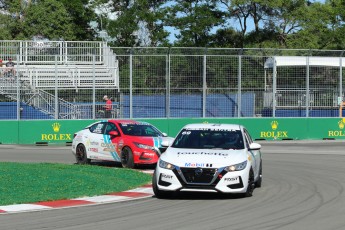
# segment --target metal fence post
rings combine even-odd
[[[239,61],[238,68],[238,92],[237,109],[237,117],[241,117],[241,107],[242,101],[241,103],[242,96],[241,85],[242,69],[242,55],[239,55],[238,60]]]
[[[133,117],[133,103],[132,105],[133,101],[133,48],[131,48],[130,53],[130,93],[129,98],[130,96],[129,101],[129,110],[130,114],[129,116],[131,120]]]
[[[273,59],[273,83],[272,81],[273,86],[272,91],[273,89],[272,96],[273,94],[272,100],[273,100],[272,104],[273,102],[272,109],[272,117],[276,117],[276,111],[277,95],[277,87],[276,89],[277,83],[277,70],[276,61],[277,60]]]
[[[343,95],[342,90],[343,92],[342,85],[342,63],[343,65],[342,60],[342,56],[344,55],[341,55],[339,59],[339,96],[342,100],[343,102]]]
[[[170,64],[171,60],[170,51],[170,46],[168,49],[168,54],[166,56],[166,117],[169,118],[170,118],[170,94],[171,96],[170,89]]]
[[[207,70],[206,71],[207,58],[206,53],[207,55],[207,48],[205,48],[205,52],[203,58],[203,87],[202,110],[202,117],[205,118],[206,116],[206,105],[207,89],[206,72]]]
[[[310,59],[309,61],[309,56],[307,56],[306,63],[307,61],[306,69],[307,67],[306,72],[306,117],[309,117],[309,113],[310,97],[310,92],[309,79],[310,75],[309,77],[310,68],[309,63]]]
[[[59,109],[58,98],[58,78],[57,63],[57,55],[55,55],[55,119],[58,119],[59,117],[59,111],[58,107]]]
[[[92,118],[95,119],[96,117],[96,92],[95,92],[96,90],[95,85],[96,81],[95,64],[96,59],[95,58],[95,54],[93,54],[92,59],[93,75],[93,82],[92,86],[93,84],[92,91],[92,101],[93,99],[92,106]]]
[[[17,55],[16,59],[17,61],[17,65],[16,63],[15,70],[16,76],[15,80],[17,87],[16,86],[17,90],[16,93],[17,95],[16,94],[17,100],[17,109],[16,107],[17,113],[17,120],[20,120],[21,119],[21,115],[20,98],[20,70],[18,60],[19,62],[19,56]]]

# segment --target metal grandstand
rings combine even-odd
[[[19,94],[18,89],[20,92],[20,101],[32,107],[51,118],[56,118],[57,111],[58,109],[59,119],[75,119],[82,118],[82,112],[80,106],[61,98],[59,98],[48,91],[52,89],[92,89],[94,88],[119,90],[119,75],[118,62],[116,56],[106,43],[102,42],[85,42],[63,41],[0,41],[0,57],[5,64],[11,57],[15,65],[15,75],[9,77],[2,74],[0,89],[0,94],[12,101],[18,101]],[[6,66],[3,66],[1,72],[4,72]]]

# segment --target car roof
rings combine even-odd
[[[189,124],[184,126],[184,129],[199,129],[201,128],[218,130],[221,129],[237,130],[241,130],[244,128],[241,125],[237,124],[226,124],[208,123],[198,123],[196,124]]]
[[[128,120],[130,119],[126,120],[111,119],[107,121],[109,121],[109,122],[121,124],[147,124],[147,122],[138,121],[134,120]]]

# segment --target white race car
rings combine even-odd
[[[228,124],[189,124],[182,129],[172,143],[164,142],[161,144],[169,146],[165,152],[161,155],[153,176],[152,183],[154,193],[157,198],[165,198],[170,196],[176,192],[207,192],[236,193],[248,197],[252,196],[255,187],[261,187],[262,179],[262,166],[261,145],[253,142],[248,131],[242,125]]]

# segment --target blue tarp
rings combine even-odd
[[[21,110],[20,114],[21,118],[19,119],[53,119],[53,117],[48,115],[33,107],[27,105],[21,102],[20,106]],[[15,102],[1,102],[0,105],[0,119],[17,119],[17,103]]]
[[[138,118],[147,118],[166,117],[166,95],[160,95],[144,96],[142,95],[134,95],[132,99],[133,101],[133,117]],[[202,94],[195,94],[191,95],[170,95],[170,117],[202,117],[202,111],[203,105],[202,98]],[[206,96],[206,117],[237,117],[238,106],[237,103],[237,94],[210,94]],[[241,99],[242,103],[241,114],[242,117],[253,117],[255,112],[254,113],[255,93],[243,93]],[[122,113],[124,117],[129,117],[129,95],[122,96]]]

